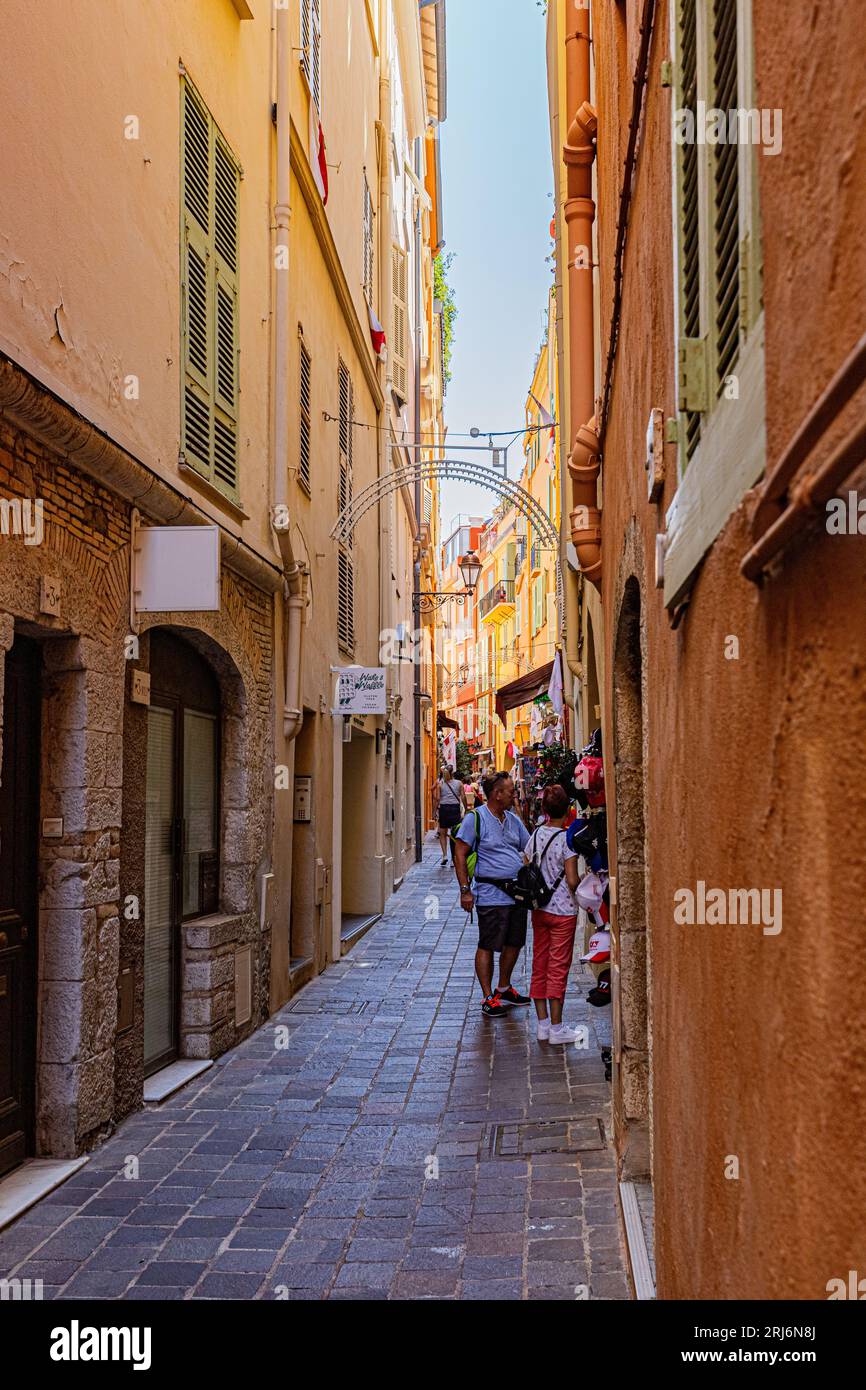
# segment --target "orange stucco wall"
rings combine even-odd
[[[866,1174],[861,1153],[866,1117],[866,874],[862,829],[866,816],[866,538],[813,532],[792,550],[760,590],[739,576],[756,493],[748,494],[708,554],[679,628],[673,631],[654,579],[654,541],[676,486],[673,456],[661,506],[648,505],[643,461],[649,409],[675,414],[670,129],[671,92],[660,87],[659,66],[670,53],[668,0],[657,7],[642,146],[626,256],[622,327],[603,469],[605,661],[611,671],[622,590],[632,573],[640,581],[646,833],[646,917],[651,957],[653,1157],[660,1298],[825,1298],[828,1279],[866,1270]],[[800,5],[786,6],[781,43],[778,4],[754,0],[757,103],[784,111],[783,153],[758,159],[763,227],[768,463],[771,467],[804,414],[862,332],[866,302],[866,184],[857,174],[866,157],[862,88],[866,35],[856,7]],[[598,185],[602,344],[608,337],[615,228],[640,6],[622,6],[593,4],[598,110]],[[760,926],[676,926],[673,894],[700,880],[709,886],[783,889],[783,930],[763,936]],[[616,720],[610,679],[604,694],[606,731]],[[724,659],[727,636],[739,638],[739,660]],[[739,1157],[739,1180],[724,1177],[729,1154]]]

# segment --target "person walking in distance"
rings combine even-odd
[[[434,790],[434,808],[437,814],[438,824],[438,833],[442,857],[440,867],[448,864],[448,840],[450,831],[459,824],[466,809],[465,793],[462,782],[453,776],[451,767],[445,764],[440,778]]]
[[[530,993],[537,1015],[537,1038],[556,1044],[575,1043],[578,1031],[561,1022],[568,977],[573,955],[578,909],[574,894],[578,884],[578,858],[576,852],[568,847],[564,827],[570,805],[569,797],[561,785],[545,786],[542,795],[542,807],[549,823],[538,826],[530,837],[525,850],[526,862],[534,860],[540,867],[544,880],[554,891],[546,907],[532,911],[533,945],[533,964]]]
[[[514,797],[514,783],[506,772],[497,772],[483,782],[485,804],[466,815],[458,832],[454,847],[454,863],[463,911],[471,913],[476,899],[470,884],[467,860],[473,847],[477,854],[475,881],[477,894],[479,935],[474,967],[483,995],[482,1012],[489,1017],[501,1017],[513,1006],[530,1004],[530,999],[516,991],[511,983],[511,975],[526,940],[527,914],[504,890],[503,885],[514,878],[523,864],[523,850],[529,837],[523,822],[511,809]],[[499,954],[499,976],[497,988],[493,988],[494,955]]]

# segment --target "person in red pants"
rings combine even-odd
[[[537,1014],[537,1036],[539,1040],[561,1045],[576,1042],[577,1030],[563,1023],[562,1018],[568,975],[573,956],[578,909],[574,893],[578,883],[578,858],[576,852],[568,847],[564,828],[571,802],[561,785],[548,785],[542,792],[542,807],[549,821],[535,830],[524,850],[527,861],[533,858],[540,863],[544,879],[555,891],[545,909],[532,911],[533,947],[533,964],[530,992]]]

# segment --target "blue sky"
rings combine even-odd
[[[543,330],[547,295],[551,281],[549,225],[553,207],[545,57],[545,21],[536,0],[450,0],[447,7],[448,49],[448,116],[441,129],[445,250],[455,254],[450,273],[459,312],[446,414],[449,432],[464,432],[474,425],[485,431],[521,426],[524,418],[524,404]],[[491,492],[468,485],[449,483],[442,488],[442,536],[457,511],[488,515],[497,501]],[[509,452],[509,477],[517,477],[523,460],[518,444]],[[460,455],[461,440],[451,437],[448,455]],[[485,463],[490,455],[475,453],[465,456]]]

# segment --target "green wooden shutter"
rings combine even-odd
[[[694,141],[679,147],[680,245],[681,256],[680,287],[681,362],[685,364],[690,391],[681,393],[685,426],[684,453],[687,462],[694,455],[701,438],[701,414],[699,409],[688,409],[696,397],[694,378],[695,364],[705,349],[701,329],[701,226],[699,192],[699,145]],[[690,111],[696,121],[698,93],[698,53],[696,11],[696,0],[680,0],[678,22],[680,81],[679,89],[681,109]]]
[[[184,378],[181,453],[186,462],[231,497],[238,498],[238,205],[239,169],[208,112],[190,84],[184,80],[182,94],[182,202],[183,228],[182,293]]]
[[[714,305],[716,348],[716,387],[720,395],[739,355],[740,343],[739,147],[736,138],[714,146],[713,210]],[[738,110],[737,0],[713,0],[712,11],[713,105],[726,113]]]

